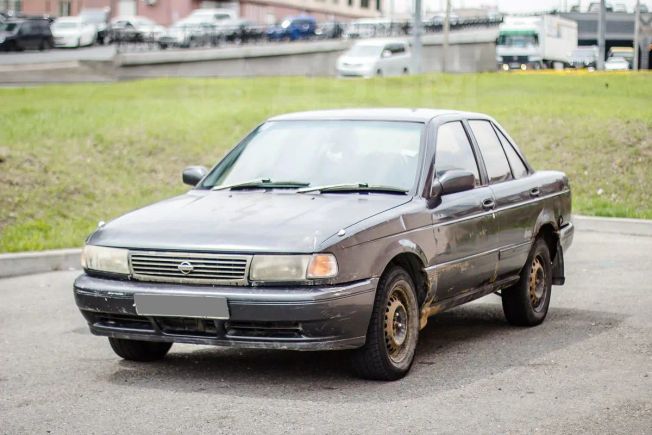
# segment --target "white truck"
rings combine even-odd
[[[525,70],[530,69],[553,68],[560,68],[570,64],[573,51],[578,47],[578,27],[577,22],[552,15],[521,17],[509,16],[505,18],[499,29],[499,36],[497,40],[496,59],[499,68],[504,70],[517,69]]]

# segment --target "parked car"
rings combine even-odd
[[[74,297],[93,334],[108,337],[113,350],[126,360],[151,361],[165,357],[173,342],[254,348],[308,350],[355,349],[351,355],[355,371],[364,378],[391,380],[405,376],[412,364],[419,334],[431,315],[498,291],[508,323],[532,327],[543,322],[548,311],[552,285],[564,283],[564,256],[573,239],[569,179],[561,172],[536,172],[501,126],[487,115],[424,109],[357,109],[298,113],[274,117],[256,128],[211,170],[192,166],[183,172],[183,182],[194,187],[186,193],[127,214],[99,227],[87,240],[82,256],[83,273],[74,283]],[[508,337],[503,350],[509,354]]]
[[[62,17],[57,19],[51,26],[51,30],[53,37],[55,46],[60,47],[77,48],[92,45],[96,42],[97,34],[97,28],[93,24],[86,22],[80,17]]]
[[[364,18],[351,21],[348,25],[344,33],[344,36],[349,39],[361,39],[377,37],[387,37],[392,35],[392,31],[395,26],[401,24],[392,22],[389,18]]]
[[[198,19],[204,21],[212,21],[218,24],[225,21],[238,19],[238,17],[236,12],[230,9],[216,8],[200,8],[195,10],[186,18]]]
[[[158,41],[161,48],[166,48],[170,46],[186,48],[191,47],[199,47],[209,45],[215,46],[219,44],[220,38],[220,33],[213,21],[200,18],[188,17],[176,23],[168,29],[160,36]]]
[[[571,67],[578,69],[587,68],[596,68],[597,64],[597,60],[599,56],[599,51],[597,46],[582,46],[573,51],[571,55],[571,61],[570,63]]]
[[[288,40],[293,41],[312,38],[316,35],[316,30],[317,26],[316,21],[313,17],[307,16],[300,16],[298,17],[289,17],[283,20],[281,24],[277,26],[273,26],[268,29],[266,33],[268,40],[273,41]]]
[[[50,29],[50,23],[48,19],[42,18],[36,18],[18,19],[12,18],[0,23],[0,50],[9,51],[21,51],[27,49],[34,49],[43,50],[51,48],[54,43]]]
[[[629,64],[630,70],[633,66],[634,56],[634,51],[633,47],[621,46],[614,46],[609,49],[607,55],[607,59],[612,58],[618,58],[616,57],[624,58]]]
[[[429,17],[426,21],[427,25],[432,26],[439,29],[443,27],[445,22],[446,16],[445,12],[441,12]],[[454,13],[449,14],[449,25],[452,27],[458,26],[462,21],[459,15]]]
[[[344,27],[341,23],[337,22],[325,22],[319,24],[315,32],[317,37],[323,39],[338,39],[342,37],[344,33]]]
[[[240,43],[244,43],[257,42],[263,39],[265,34],[265,28],[256,25],[249,21],[241,19],[235,19],[222,22],[219,26],[219,28],[224,40],[227,42],[239,44]]]
[[[165,33],[165,28],[146,17],[136,16],[123,16],[114,18],[111,22],[111,39],[120,42],[158,42],[159,38]]]
[[[388,76],[405,74],[409,74],[412,60],[408,42],[397,40],[366,40],[360,41],[355,44],[337,60],[336,68],[338,76],[343,77],[361,77]]]
[[[101,44],[105,44],[110,42],[109,34],[110,8],[84,8],[79,12],[79,17],[86,22],[94,25],[96,29],[96,41]]]
[[[622,57],[610,57],[605,63],[605,71],[626,71],[630,70],[630,64],[626,58]]]

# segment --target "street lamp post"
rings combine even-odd
[[[597,70],[604,70],[605,63],[606,45],[605,38],[606,40],[606,0],[600,0],[600,8],[598,24],[598,37],[599,55],[597,65]]]
[[[634,40],[634,53],[633,70],[638,72],[639,68],[639,62],[640,32],[640,0],[637,0],[635,12],[635,17]]]
[[[443,47],[442,70],[443,72],[447,72],[448,68],[449,46],[450,23],[451,7],[451,0],[446,0],[446,8],[444,20],[443,31]]]
[[[422,24],[421,12],[422,6],[422,0],[415,0],[414,7],[413,38],[414,36],[413,47],[413,73],[418,75],[421,71],[422,53],[422,40],[421,42]]]

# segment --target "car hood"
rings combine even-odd
[[[339,231],[370,217],[410,201],[410,197],[404,195],[343,193],[320,194],[300,194],[289,191],[264,192],[260,191],[214,191],[192,190],[186,194],[134,211],[112,221],[96,231],[87,242],[96,245],[140,249],[239,252],[309,253],[325,249],[324,242]]]
[[[340,63],[344,64],[345,63],[351,65],[365,65],[369,64],[374,63],[378,60],[378,57],[371,56],[365,57],[359,57],[343,56],[339,58]]]

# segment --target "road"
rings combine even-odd
[[[506,325],[496,295],[433,317],[421,334],[417,357],[412,372],[404,379],[390,384],[353,379],[348,370],[345,353],[297,353],[277,351],[256,351],[176,345],[162,363],[142,364],[121,361],[111,351],[105,339],[90,335],[72,300],[71,283],[78,272],[61,272],[0,280],[0,432],[5,433],[305,433],[578,433],[651,434],[652,417],[652,237],[578,232],[574,246],[567,254],[567,286],[555,287],[549,316],[544,324],[535,328],[517,328]]]

